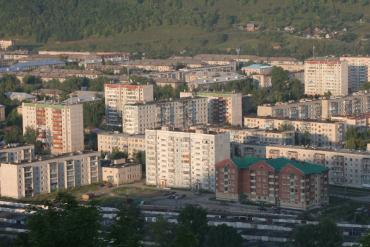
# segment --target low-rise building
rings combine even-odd
[[[146,130],[145,134],[146,140],[146,184],[164,188],[180,188],[213,191],[215,191],[215,164],[223,160],[230,158],[230,141],[228,133],[220,133],[205,131],[200,129],[185,131],[172,131],[167,128],[160,130]]]
[[[31,162],[35,157],[34,149],[35,149],[33,145],[18,146],[14,146],[10,145],[0,149],[0,163],[18,163],[27,162],[25,161]]]
[[[246,67],[241,68],[241,71],[245,74],[249,76],[252,75],[256,74],[263,75],[270,75],[272,72],[272,67],[271,65],[257,64],[253,64]]]
[[[137,182],[141,180],[142,176],[142,165],[137,163],[127,162],[123,159],[121,160],[114,160],[113,163],[107,164],[102,165],[102,181],[110,183],[116,186]]]
[[[299,120],[282,119],[266,117],[244,117],[244,126],[247,128],[253,128],[275,130],[284,129],[288,129],[296,131],[298,140],[301,140],[307,144],[318,146],[341,146],[344,139],[345,125],[343,122],[325,121]]]
[[[31,162],[11,163],[1,163],[0,168],[0,194],[4,197],[9,197],[17,199],[34,196],[39,194],[43,194],[65,189],[69,189],[98,182],[101,181],[101,168],[99,163],[100,153],[98,152],[80,152],[78,153],[71,153],[60,156],[43,157],[44,159],[35,160]]]
[[[323,165],[329,169],[329,183],[340,186],[344,186],[362,188],[370,188],[370,153],[363,151],[353,151],[342,149],[323,149],[294,146],[266,146],[266,158],[273,158],[284,157],[290,159],[298,160]]]
[[[239,200],[240,195],[251,201],[260,202],[276,205],[281,207],[304,210],[319,207],[328,204],[328,169],[323,166],[281,158],[277,159],[269,159],[248,157],[233,160],[227,159],[216,164],[216,198],[223,200]]]
[[[123,133],[113,132],[101,132],[97,134],[98,138],[98,151],[103,152],[112,152],[115,150],[128,153],[128,157],[134,157],[135,154],[139,152],[145,152],[145,135],[131,135]]]

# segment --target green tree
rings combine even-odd
[[[228,246],[237,247],[241,247],[243,243],[243,240],[240,234],[232,227],[230,227],[224,224],[220,225],[211,227],[210,228],[207,234],[204,247],[223,247]]]
[[[205,209],[198,207],[190,205],[189,205],[182,209],[178,217],[178,225],[179,229],[181,229],[177,231],[179,234],[179,231],[184,229],[184,232],[190,236],[194,236],[197,244],[193,246],[195,247],[198,246],[202,246],[204,242],[204,239],[208,230],[208,227],[207,212]]]
[[[30,127],[27,127],[25,132],[23,136],[24,141],[25,143],[35,145],[37,140],[37,131],[34,129]]]
[[[335,247],[342,246],[342,234],[340,230],[335,223],[335,222],[329,219],[323,219],[319,224],[317,229],[318,233],[318,238],[317,236],[318,242],[318,247]]]
[[[129,157],[127,156],[129,155],[125,152],[120,151],[116,148],[113,148],[112,153],[111,151],[110,158],[113,159],[121,159]]]
[[[172,247],[175,235],[174,232],[175,226],[172,224],[166,221],[163,217],[158,217],[160,218],[157,218],[156,222],[150,224],[149,227],[149,231],[152,237],[156,247]]]
[[[5,130],[5,134],[4,138],[5,142],[9,144],[12,143],[22,143],[23,141],[22,132],[20,128],[16,126],[8,128]]]
[[[366,235],[362,238],[361,238],[360,242],[362,246],[363,247],[370,247],[370,233],[369,233]]]
[[[141,215],[140,210],[137,206],[132,203],[125,203],[120,209],[117,215],[117,217],[111,228],[109,236],[111,240],[111,246],[116,247],[114,246],[121,247],[140,247],[143,236],[143,220]]]
[[[102,100],[98,100],[100,101],[87,102],[83,104],[83,111],[84,127],[87,128],[87,127],[92,128],[97,128],[101,126],[104,116],[105,112],[105,108],[104,101]]]
[[[21,243],[28,243],[24,246],[37,247],[50,247],[81,246],[94,247],[101,246],[100,221],[100,216],[98,210],[92,206],[80,206],[71,195],[59,194],[53,203],[49,205],[48,209],[41,209],[29,217],[27,224],[29,232],[26,240],[18,241]]]
[[[317,227],[313,225],[304,225],[297,228],[293,231],[293,242],[295,247],[317,247],[317,238],[316,240],[317,232]]]

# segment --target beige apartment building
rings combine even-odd
[[[344,116],[356,116],[370,113],[370,92],[366,91],[360,91],[344,97],[338,97],[322,98],[314,100],[307,99],[303,99],[298,102],[275,103],[275,105],[267,104],[259,106],[258,105],[257,114],[260,117],[288,118],[291,119],[309,119],[314,120],[325,119],[329,119],[333,117]]]
[[[150,102],[153,101],[153,85],[141,85],[119,84],[105,84],[104,90],[106,113],[106,120],[108,125],[115,126],[122,126],[122,116],[125,104],[130,104]]]
[[[182,98],[168,101],[145,103],[147,104],[137,104],[127,105],[124,107],[123,124],[123,132],[130,134],[144,134],[146,129],[152,129],[164,126],[168,126],[176,128],[188,128],[192,126],[207,124],[208,118],[208,107],[207,98],[197,97],[191,97],[187,98]]]
[[[363,188],[370,188],[370,153],[367,151],[352,151],[341,149],[323,149],[294,146],[266,146],[266,158],[272,158],[285,157],[285,158],[320,164],[329,168],[329,183],[335,185],[352,187]]]
[[[11,47],[14,46],[15,43],[14,40],[0,40],[0,49],[2,50],[6,50]]]
[[[102,132],[98,134],[98,151],[103,152],[111,152],[114,150],[116,150],[127,153],[129,157],[133,157],[136,153],[141,151],[145,153],[145,135],[131,135],[123,133],[113,132]]]
[[[27,128],[35,129],[38,133],[38,139],[49,146],[52,153],[57,154],[67,153],[84,150],[83,118],[83,108],[82,104],[76,104],[70,105],[58,103],[44,102],[39,102],[35,103],[23,103],[22,106],[23,128],[23,133],[26,133]]]
[[[223,125],[242,126],[242,93],[232,93],[210,92],[197,92],[195,96],[207,98],[208,102],[208,124]],[[179,97],[191,97],[193,93],[189,92],[181,92]]]
[[[0,104],[0,122],[3,121],[7,120],[6,119],[5,110],[5,106]]]
[[[163,127],[161,130],[146,130],[145,134],[146,138],[146,184],[164,188],[173,188],[200,189],[215,192],[215,164],[223,160],[230,158],[230,139],[228,133],[219,133],[206,131],[199,129],[184,131],[173,131]]]
[[[310,95],[323,95],[329,92],[334,96],[344,96],[348,94],[348,65],[346,61],[341,61],[337,58],[313,58],[305,61],[304,67],[305,85],[305,94]]]
[[[142,165],[140,164],[134,163],[130,163],[126,162],[123,158],[123,160],[114,160],[113,164],[107,165],[102,165],[102,181],[110,183],[116,186],[137,182],[141,180],[142,176]]]
[[[60,156],[52,156],[42,160],[36,160],[31,162],[11,163],[1,163],[0,168],[0,180],[1,196],[5,197],[9,197],[17,199],[34,196],[38,194],[43,194],[64,189],[68,189],[90,184],[101,181],[101,170],[99,162],[100,154],[99,152],[80,152],[76,153],[71,153]]]
[[[24,146],[7,146],[3,148],[0,149],[0,163],[18,163],[27,162],[25,161],[31,162],[35,157],[34,149],[35,149],[33,145],[26,145]]]
[[[345,124],[341,122],[327,121],[298,120],[281,119],[265,117],[244,117],[244,126],[247,128],[253,128],[262,129],[277,130],[286,128],[290,128],[296,132],[300,138],[306,136],[309,140],[310,145],[317,146],[340,146],[344,140]]]

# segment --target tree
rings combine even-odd
[[[129,155],[125,152],[119,151],[118,148],[113,148],[111,155],[110,153],[110,158],[113,159],[121,159],[129,157],[127,156]]]
[[[98,101],[88,102],[83,104],[83,113],[84,127],[95,128],[99,128],[103,120],[105,112],[105,107],[103,99]]]
[[[139,151],[134,154],[134,158],[135,162],[136,162],[142,165],[142,173],[145,174],[146,168],[146,162],[145,151]]]
[[[183,231],[190,237],[194,236],[196,240],[196,244],[194,247],[198,246],[202,246],[206,234],[208,230],[207,211],[202,208],[190,205],[189,205],[182,209],[178,217],[178,224],[179,230],[176,232]],[[177,240],[179,237],[177,235]]]
[[[363,237],[360,241],[360,242],[362,246],[363,247],[370,247],[370,233],[369,233]]]
[[[27,127],[23,137],[25,143],[35,145],[37,140],[37,131],[34,129],[30,127]]]
[[[34,214],[30,216],[27,222],[27,226],[29,231],[27,238],[22,236],[23,240],[17,241],[21,244],[28,244],[22,246],[39,247],[50,247],[81,246],[96,247],[100,246],[101,239],[100,228],[100,216],[98,210],[92,206],[79,206],[76,200],[70,194],[61,194],[60,192],[54,202],[49,205],[48,209],[40,209]]]
[[[220,225],[211,227],[210,228],[207,234],[204,247],[224,247],[228,246],[237,247],[241,247],[243,242],[243,240],[240,234],[232,227],[230,227],[224,224]]]
[[[172,247],[175,235],[174,236],[174,232],[175,226],[174,225],[166,221],[163,217],[159,217],[154,223],[150,224],[149,229],[149,231],[153,239],[153,241],[157,247]]]
[[[9,144],[12,143],[19,143],[23,142],[22,133],[21,129],[19,127],[15,126],[16,127],[12,127],[5,130],[5,134],[4,138],[5,142]]]
[[[111,228],[109,235],[111,242],[111,246],[116,247],[114,246],[125,247],[141,247],[141,241],[143,237],[143,220],[141,215],[140,210],[137,206],[132,203],[125,203],[120,209],[117,215],[117,217]]]
[[[336,247],[342,245],[342,235],[339,228],[337,226],[332,220],[326,219],[322,219],[318,225],[307,225],[301,226],[294,230],[292,237],[293,242],[295,247]]]
[[[24,84],[28,84],[33,85],[42,84],[42,81],[40,77],[32,75],[27,75],[22,79],[24,80],[22,80]]]

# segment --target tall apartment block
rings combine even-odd
[[[337,58],[317,58],[311,59],[305,61],[304,69],[305,68],[304,74],[305,78],[305,94],[310,95],[323,95],[329,92],[334,96],[344,96],[348,94],[348,65],[346,61],[341,61]]]
[[[145,135],[130,135],[125,133],[111,132],[102,132],[98,134],[98,151],[103,152],[111,152],[115,150],[127,153],[129,157],[133,157],[137,152],[141,151],[145,151]]]
[[[210,92],[199,92],[195,95],[201,97],[206,97],[208,101],[208,123],[216,125],[223,125],[242,126],[242,93],[232,93]],[[187,92],[180,93],[180,97],[189,97],[193,93]]]
[[[275,130],[283,129],[285,127],[290,127],[299,135],[297,136],[301,138],[306,135],[309,140],[310,145],[317,146],[341,146],[344,139],[345,124],[342,122],[327,121],[297,120],[281,119],[265,117],[244,117],[244,126],[248,128],[253,128]]]
[[[31,162],[11,163],[1,163],[0,168],[0,192],[1,196],[19,199],[19,198],[30,197],[40,194],[48,193],[59,190],[73,188],[94,183],[101,181],[101,168],[99,163],[100,153],[98,152],[89,152],[81,153],[71,153],[60,156],[50,157],[44,160],[36,160]]]
[[[207,98],[197,97],[191,97],[187,98],[182,98],[174,100],[141,104],[126,105],[124,108],[123,119],[123,132],[130,134],[144,134],[146,129],[152,129],[167,126],[175,128],[188,128],[192,126],[207,124],[208,108]]]
[[[274,105],[268,104],[258,106],[257,113],[259,117],[287,118],[292,119],[309,119],[313,120],[328,119],[332,117],[356,115],[354,116],[370,113],[370,92],[364,91],[360,91],[344,97],[331,97],[328,99],[323,98],[315,100],[303,99],[298,102],[278,103]]]
[[[69,105],[65,104],[42,102],[38,102],[36,103],[22,103],[23,130],[24,134],[28,128],[32,128],[38,132],[38,139],[49,146],[52,153],[55,154],[60,154],[84,150],[83,121],[83,104],[75,104]]]
[[[32,161],[35,157],[34,146],[32,145],[26,145],[24,146],[10,146],[3,148],[0,149],[0,163],[19,163],[28,161]]]
[[[281,158],[275,159],[269,159],[250,157],[246,157],[238,159],[222,161],[216,164],[216,199],[238,201],[240,195],[244,195],[248,200],[259,202],[263,201],[281,207],[304,210],[323,206],[329,202],[328,191],[328,169],[323,166],[319,165]]]
[[[370,81],[369,66],[370,68],[370,57],[340,57],[341,62],[342,61],[346,61],[348,64],[348,78],[349,88],[350,92],[355,92],[361,90],[364,83]]]
[[[362,188],[370,188],[370,151],[353,151],[342,149],[335,149],[311,148],[295,146],[266,146],[266,158],[273,158],[284,157],[290,159],[316,163],[329,168],[329,183],[340,186],[344,186]]]
[[[113,126],[122,126],[122,116],[125,104],[131,104],[149,102],[153,101],[153,85],[141,85],[119,84],[105,84],[104,91],[105,89],[105,96],[106,118],[107,124]]]
[[[146,138],[146,184],[164,188],[172,188],[201,189],[211,191],[215,191],[215,164],[230,157],[230,142],[228,133],[223,133],[207,132],[199,129],[190,131],[172,131],[167,128],[160,130],[146,130],[145,134]]]

